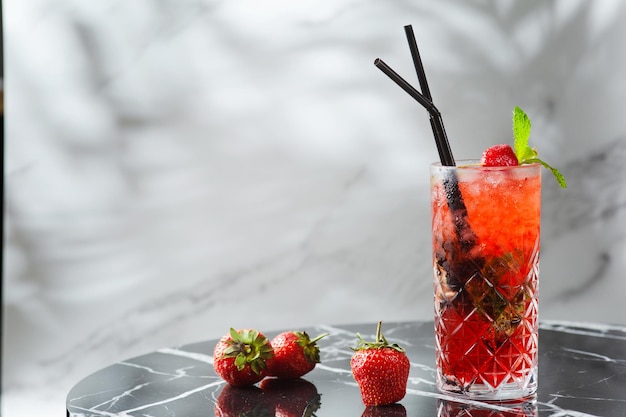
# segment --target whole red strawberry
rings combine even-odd
[[[317,342],[328,334],[323,334],[311,340],[307,332],[296,331],[291,331],[278,334],[271,342],[274,352],[274,357],[269,371],[269,375],[281,378],[298,378],[313,370],[316,364],[320,362],[320,351]]]
[[[261,380],[267,375],[267,368],[273,357],[273,349],[268,339],[261,333],[252,329],[244,329],[237,331],[231,327],[229,334],[224,335],[216,345],[214,349],[214,368],[217,374],[222,377],[225,381],[234,386],[245,386],[252,385]]]
[[[517,157],[514,151],[510,145],[506,144],[498,144],[490,147],[483,152],[481,160],[482,165],[487,166],[515,166],[519,165]]]
[[[353,376],[359,386],[363,402],[366,406],[391,404],[399,401],[405,396],[410,367],[410,363],[403,348],[396,344],[390,345],[382,334],[381,330],[382,322],[377,325],[376,339],[373,343],[365,341],[357,334],[358,342],[350,362]]]

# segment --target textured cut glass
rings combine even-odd
[[[447,167],[438,167],[432,170],[433,250],[437,387],[443,392],[468,398],[491,400],[507,400],[528,397],[537,391],[538,319],[539,231],[540,174],[539,167],[512,167],[486,171],[474,166],[465,172],[463,168],[456,169],[455,177],[463,200],[450,203],[450,195],[445,183]]]

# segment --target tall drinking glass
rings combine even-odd
[[[431,192],[437,386],[440,391],[461,397],[485,400],[509,400],[530,397],[537,389],[538,308],[537,296],[540,237],[541,164],[507,167],[483,167],[476,161],[457,161],[456,168],[431,164]]]

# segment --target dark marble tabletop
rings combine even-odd
[[[541,322],[540,328],[539,387],[536,401],[517,405],[485,404],[473,401],[459,402],[437,392],[434,382],[433,322],[406,322],[402,323],[384,323],[384,333],[389,341],[398,342],[406,348],[412,366],[406,396],[398,405],[368,410],[362,404],[358,388],[351,375],[349,363],[357,332],[369,339],[374,338],[375,324],[332,326],[322,325],[304,329],[312,336],[327,332],[329,336],[319,341],[322,363],[300,381],[282,385],[275,380],[268,380],[250,389],[231,389],[213,371],[211,356],[216,339],[163,349],[114,364],[90,375],[73,387],[67,397],[67,416],[127,416],[178,417],[235,415],[255,408],[256,415],[303,415],[307,408],[318,416],[359,416],[363,415],[460,417],[531,416],[615,417],[626,416],[626,327],[598,324],[558,322]],[[266,332],[270,338],[279,332]]]

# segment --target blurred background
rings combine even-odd
[[[5,84],[6,95],[2,415],[62,416],[67,391],[83,377],[111,363],[159,348],[219,337],[231,327],[255,327],[263,331],[320,324],[432,319],[428,164],[438,158],[426,112],[372,64],[378,56],[417,86],[403,26],[412,23],[435,102],[441,111],[456,159],[476,157],[489,145],[512,142],[511,111],[516,104],[524,109],[534,123],[530,141],[542,158],[563,171],[570,187],[562,191],[546,170],[544,177],[540,309],[541,319],[626,324],[622,303],[626,288],[626,106],[625,3],[618,0],[459,0],[382,2],[371,0],[266,0],[99,0],[4,0]]]

